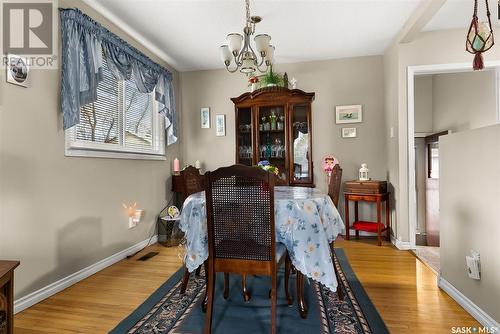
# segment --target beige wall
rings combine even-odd
[[[472,64],[473,56],[464,51],[464,34],[462,29],[430,32],[419,34],[413,42],[393,45],[387,49],[384,55],[385,71],[390,74],[385,76],[385,98],[387,130],[394,126],[396,137],[390,138],[387,132],[389,170],[388,174],[397,195],[396,209],[397,223],[396,227],[399,238],[404,242],[409,242],[408,177],[407,166],[408,160],[407,105],[407,66],[420,65],[462,63],[468,63]],[[490,61],[500,61],[500,48],[493,48],[483,56],[487,65]],[[476,300],[478,306],[485,309],[493,302],[497,303],[498,299],[493,298],[493,293],[482,300]],[[465,285],[460,285],[457,287],[465,296],[473,298],[475,292]],[[442,265],[447,266],[445,263],[459,257],[449,252],[445,252],[441,257]],[[492,252],[488,248],[481,254],[489,257],[497,256],[498,252]],[[477,234],[469,237],[482,239],[485,235]],[[460,246],[461,253],[470,250],[465,246]],[[500,34],[500,29],[495,28],[495,35]],[[441,230],[441,234],[443,237],[446,231]],[[478,192],[469,192],[476,196]],[[489,216],[489,220],[497,216]]]
[[[387,168],[385,142],[382,134],[384,129],[383,88],[383,58],[379,56],[354,58],[280,65],[276,66],[276,71],[288,73],[289,78],[297,77],[299,88],[307,92],[316,92],[316,98],[312,105],[313,133],[313,152],[315,183],[318,188],[326,191],[326,178],[321,169],[321,159],[327,154],[334,154],[342,163],[344,180],[356,178],[361,163],[366,162],[370,169],[370,176],[375,179],[385,179]],[[230,74],[225,70],[213,70],[181,73],[182,104],[184,121],[182,125],[184,163],[192,163],[199,158],[207,170],[235,163],[234,104],[229,100],[248,90],[245,76],[241,74]],[[336,125],[334,106],[351,104],[363,104],[363,123],[356,124]],[[200,107],[211,107],[212,125],[216,114],[226,114],[226,137],[216,137],[214,126],[210,129],[200,129]],[[341,127],[356,127],[358,138],[354,139],[341,139]]]
[[[415,114],[415,132],[434,133],[449,130],[453,133],[495,124],[497,116],[495,71],[491,70],[470,72],[447,73],[419,76],[415,78],[414,92]]]
[[[472,129],[495,124],[497,117],[495,71],[491,70],[489,71],[452,73],[433,75],[433,107],[433,116],[432,120],[433,128],[433,132],[438,132],[449,130],[456,132]]]
[[[384,54],[385,80],[385,92],[386,136],[388,152],[388,175],[396,194],[396,226],[398,238],[405,242],[409,242],[408,173],[407,167],[408,161],[407,110],[407,66],[438,64],[470,63],[472,68],[473,56],[464,50],[464,34],[462,29],[455,29],[421,33],[411,43],[394,44],[389,47]],[[500,61],[500,49],[494,47],[484,55],[485,62]],[[395,137],[390,138],[389,132],[390,127],[394,128]],[[500,28],[495,28],[494,34],[500,34]]]
[[[500,124],[487,127],[458,133],[445,136],[440,139],[440,166],[441,170],[440,187],[441,263],[441,276],[455,287],[498,322],[500,322],[500,268],[498,257],[500,250],[500,244],[497,239],[500,234],[500,225],[497,220],[500,215],[500,158]],[[466,271],[465,256],[469,254],[470,250],[477,250],[481,256],[481,281],[476,281],[469,278]]]
[[[432,132],[433,126],[433,76],[429,75],[424,76],[420,76],[415,78],[414,89],[414,104],[415,132],[429,133]]]
[[[155,216],[169,197],[170,162],[179,152],[180,143],[167,148],[167,161],[155,161],[64,157],[64,137],[59,102],[60,76],[59,70],[32,70],[31,88],[27,88],[6,84],[3,70],[0,84],[2,107],[0,111],[0,259],[20,259],[21,265],[16,271],[16,299],[148,238],[154,231]],[[80,1],[60,1],[60,7],[78,7],[141,50],[146,50]],[[138,201],[138,206],[147,211],[143,221],[134,229],[129,230],[122,202],[129,203]],[[174,71],[177,92],[178,74]],[[152,55],[146,52],[152,58],[167,66]]]

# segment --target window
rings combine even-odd
[[[117,81],[108,68],[105,60],[104,60],[102,81],[98,83],[97,94],[97,100],[93,103],[82,106],[80,110],[80,123],[66,131],[66,156],[86,156],[124,158],[165,159],[164,152],[164,118],[158,114],[158,104],[154,98],[154,93],[140,93],[133,80]]]

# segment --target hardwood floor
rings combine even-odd
[[[158,245],[153,245],[131,259],[122,261],[20,313],[15,316],[15,333],[105,333],[112,329],[118,322],[128,315],[181,266],[177,248],[168,248]],[[355,272],[385,322],[391,333],[451,333],[451,326],[479,326],[477,322],[446,294],[437,287],[436,276],[430,269],[409,252],[399,251],[386,241],[381,248],[376,246],[376,240],[369,239],[336,242],[336,246],[344,249]],[[150,251],[157,251],[161,253],[146,262],[134,260]]]

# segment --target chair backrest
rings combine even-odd
[[[199,172],[199,170],[192,166],[188,166],[180,173],[182,177],[185,194],[186,198],[192,194],[205,190],[202,183],[202,178]]]
[[[335,206],[338,208],[338,204],[339,200],[341,184],[342,174],[342,169],[338,163],[337,165],[335,165],[331,174],[328,187],[328,194],[332,200]]]
[[[209,256],[214,258],[265,261],[275,261],[275,236],[274,213],[274,175],[258,168],[240,165],[229,166],[205,173],[207,222],[209,249]]]

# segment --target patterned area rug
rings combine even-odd
[[[306,283],[305,297],[308,307],[308,319],[300,318],[296,304],[287,306],[283,286],[283,273],[280,272],[278,291],[278,309],[277,324],[279,333],[364,333],[388,333],[387,328],[353,272],[342,249],[336,249],[334,263],[340,274],[340,287],[344,292],[344,299],[340,300],[337,293],[334,293],[312,280]],[[136,310],[109,333],[135,333],[139,334],[160,333],[203,333],[204,314],[201,310],[201,305],[205,292],[205,282],[203,270],[199,278],[192,274],[185,295],[179,294],[183,270],[179,270]],[[228,300],[222,298],[223,278],[221,274],[217,279],[215,295],[212,333],[268,333],[270,329],[270,299],[268,298],[270,281],[267,277],[255,276],[247,278],[247,284],[252,294],[252,298],[248,303],[244,302],[241,293],[241,279],[236,275],[230,275],[230,296]],[[290,288],[295,301],[295,280],[293,274],[290,278]]]

